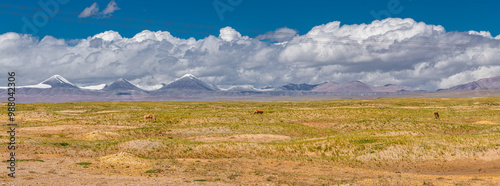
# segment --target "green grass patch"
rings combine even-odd
[[[70,144],[65,142],[64,142],[62,143],[56,143],[56,145],[63,146],[67,146]]]
[[[204,179],[195,179],[194,181],[205,182],[210,180]]]
[[[89,162],[80,162],[75,164],[80,165],[84,165],[87,166],[85,165],[90,165],[93,163]]]
[[[147,170],[146,173],[160,173],[164,171],[161,169],[149,169],[151,170]]]

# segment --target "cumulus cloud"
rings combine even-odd
[[[84,18],[94,16],[104,17],[109,16],[115,11],[120,9],[117,5],[115,1],[116,0],[111,0],[108,4],[106,8],[101,12],[99,12],[99,7],[97,3],[95,2],[89,7],[85,8],[80,14],[78,17],[80,18]]]
[[[290,40],[297,35],[297,31],[289,28],[283,27],[285,28],[280,28],[274,31],[263,34],[256,37],[256,39],[264,40],[277,41],[279,42],[288,41]]]
[[[220,30],[219,38],[223,39],[221,40],[227,41],[229,42],[237,39],[242,37],[242,35],[234,29],[230,27],[225,27]]]
[[[357,80],[374,85],[397,84],[417,89],[432,90],[449,87],[486,77],[500,76],[500,40],[486,31],[448,32],[441,26],[427,24],[409,19],[389,18],[367,24],[342,25],[336,21],[317,26],[301,36],[291,29],[284,28],[269,32],[255,38],[251,38],[230,27],[221,28],[219,36],[210,36],[197,40],[193,38],[183,39],[175,37],[166,31],[143,31],[130,38],[122,37],[118,32],[108,31],[82,39],[67,41],[49,36],[40,39],[27,35],[15,33],[0,34],[0,66],[17,71],[20,85],[36,84],[55,74],[59,74],[76,84],[93,85],[110,82],[122,77],[147,87],[162,83],[167,83],[187,73],[193,74],[206,81],[219,85],[251,85],[258,87],[270,85],[278,86],[290,83],[320,83],[328,81],[343,82]],[[279,41],[281,30],[288,37],[279,43],[269,41]]]

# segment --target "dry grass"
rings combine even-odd
[[[254,183],[295,184],[439,184],[495,184],[500,178],[496,166],[500,161],[500,116],[499,112],[500,98],[420,99],[400,99],[348,100],[326,101],[286,101],[264,102],[232,101],[210,102],[131,102],[109,103],[65,103],[51,104],[47,103],[19,104],[16,117],[20,120],[19,135],[20,144],[17,153],[29,159],[41,158],[45,162],[65,158],[72,174],[150,177],[184,183],[250,184]],[[51,170],[32,170],[26,181],[38,181],[36,175]],[[149,113],[155,114],[157,122],[146,121],[141,117]],[[252,111],[258,108],[265,111],[263,115],[253,115]],[[433,119],[432,111],[439,111],[441,119]],[[90,165],[78,165],[74,162],[90,162]],[[0,119],[7,119],[5,110]],[[0,137],[5,140],[8,136],[4,133]],[[56,153],[58,157],[47,157]],[[444,176],[454,173],[458,176]]]
[[[233,141],[254,142],[265,142],[280,141],[287,140],[291,139],[291,137],[282,135],[262,134],[241,134],[237,135],[232,135],[223,137],[217,136],[203,136],[191,138],[188,138],[188,140],[198,141],[203,142],[218,142]]]

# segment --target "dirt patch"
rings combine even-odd
[[[474,124],[478,124],[493,125],[497,125],[498,123],[493,122],[484,120],[483,121],[479,121],[474,123]]]
[[[76,115],[89,111],[87,110],[64,110],[62,111],[56,111],[57,113],[67,115]]]
[[[437,174],[441,175],[446,174],[456,175],[475,174],[500,174],[500,149],[492,149],[481,152],[473,152],[453,151],[438,155],[443,152],[423,152],[424,150],[418,147],[390,146],[384,150],[374,153],[367,154],[359,156],[356,159],[363,162],[363,167],[369,167],[375,169],[381,169],[389,171],[425,174]]]
[[[398,107],[396,108],[407,109],[445,109],[448,107],[425,107],[409,106],[406,106],[402,107]]]
[[[196,128],[176,129],[171,129],[166,132],[167,133],[180,136],[184,136],[203,135],[210,135],[223,134],[231,132],[231,129],[228,127],[207,127],[203,128]]]
[[[122,143],[118,145],[119,147],[125,150],[142,150],[140,151],[149,150],[154,150],[154,149],[163,147],[163,144],[159,142],[147,140],[132,140],[134,141],[129,141]]]
[[[445,160],[437,160],[439,159],[432,160],[409,162],[390,161],[384,162],[380,162],[376,163],[372,162],[365,164],[365,166],[386,170],[387,171],[393,172],[416,173],[420,174],[441,175],[460,175],[483,174],[500,174],[500,159],[489,161],[480,159],[468,158],[458,159],[449,161]]]
[[[424,135],[420,132],[408,131],[386,131],[388,132],[383,132],[385,133],[374,135],[377,136],[403,136],[401,135],[408,136],[417,136]]]
[[[30,127],[20,128],[19,130],[24,134],[63,134],[76,133],[80,133],[98,130],[105,131],[121,130],[125,129],[129,129],[138,128],[136,127],[127,126],[105,125],[58,125],[56,126],[50,126],[34,127]]]
[[[118,110],[107,110],[105,111],[99,111],[95,113],[109,113],[122,112]]]
[[[300,121],[298,122],[304,125],[312,127],[329,128],[335,127],[337,123],[333,122],[323,121],[311,121],[303,122],[305,121]]]
[[[395,185],[421,185],[425,182],[429,185],[498,185],[500,181],[500,176],[493,174],[447,175],[430,175],[369,169],[351,168],[335,162],[314,160],[294,161],[286,159],[246,158],[184,159],[180,158],[159,160],[154,164],[147,160],[125,153],[120,153],[93,159],[74,158],[58,155],[40,155],[32,157],[19,156],[19,158],[35,158],[44,160],[44,162],[34,161],[17,162],[20,169],[16,171],[16,179],[11,179],[6,176],[0,177],[0,183],[7,185],[69,185],[77,183],[84,185],[287,185]],[[1,175],[7,175],[8,169],[0,169]],[[159,170],[158,173],[143,173],[149,170]],[[82,162],[91,162],[91,165],[76,165]],[[1,156],[9,156],[5,152]],[[136,170],[136,173],[130,170]]]
[[[100,140],[107,140],[117,138],[121,136],[118,133],[105,131],[96,130],[98,131],[87,132],[89,133],[79,134],[74,136],[75,139],[91,141]]]
[[[291,137],[282,135],[264,134],[237,134],[239,135],[234,135],[222,137],[214,136],[205,136],[190,138],[190,140],[198,141],[203,142],[215,142],[232,141],[236,141],[257,142],[263,142],[280,141],[287,140],[291,139]]]

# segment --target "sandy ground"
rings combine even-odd
[[[500,175],[487,173],[479,174],[431,174],[403,173],[390,171],[343,167],[332,162],[311,160],[302,161],[267,159],[257,158],[253,159],[245,158],[215,159],[173,159],[165,160],[155,166],[165,171],[154,173],[142,172],[152,166],[150,161],[138,158],[126,153],[119,153],[90,160],[66,157],[59,155],[48,154],[28,155],[19,154],[18,158],[29,159],[40,159],[44,162],[35,161],[17,162],[16,178],[7,177],[8,170],[1,169],[0,185],[226,185],[249,184],[267,185],[284,184],[316,184],[335,185],[340,184],[379,185],[500,185]],[[76,165],[77,162],[95,162],[89,166]],[[8,156],[4,152],[1,156]]]
[[[486,152],[478,158],[473,159],[466,156],[455,155],[456,159],[448,159],[442,160],[430,159],[411,164],[402,163],[390,160],[402,149],[389,149],[378,154],[387,157],[387,161],[381,162],[370,162],[358,168],[354,168],[331,161],[314,159],[266,158],[261,157],[251,158],[189,159],[162,159],[156,160],[140,158],[126,152],[132,150],[151,150],[162,147],[162,143],[152,140],[132,140],[117,145],[121,152],[94,158],[80,158],[76,156],[66,156],[55,154],[17,154],[16,159],[28,159],[32,161],[21,161],[16,163],[16,178],[8,178],[9,170],[5,168],[0,170],[0,185],[176,185],[254,185],[279,185],[283,184],[304,185],[312,184],[319,185],[346,185],[350,184],[361,185],[500,185],[500,150]],[[24,130],[25,134],[35,135],[42,134],[56,134],[80,131],[81,133],[73,135],[74,138],[88,140],[105,139],[114,135],[113,130],[125,129],[129,127],[111,126],[94,126],[81,129],[79,125],[69,126],[55,126],[33,127]],[[200,136],[186,139],[204,142],[240,141],[253,142],[267,142],[289,140],[289,136],[265,134],[239,134],[227,136]],[[421,134],[405,131],[399,132],[387,132],[381,135],[388,136],[406,135],[417,136]],[[214,128],[207,131],[226,130],[219,128]],[[3,152],[1,157],[10,157],[7,153]],[[367,156],[359,159],[371,159]],[[34,150],[35,146],[27,148]],[[76,163],[89,163],[80,165]],[[202,131],[191,131],[196,133]]]

